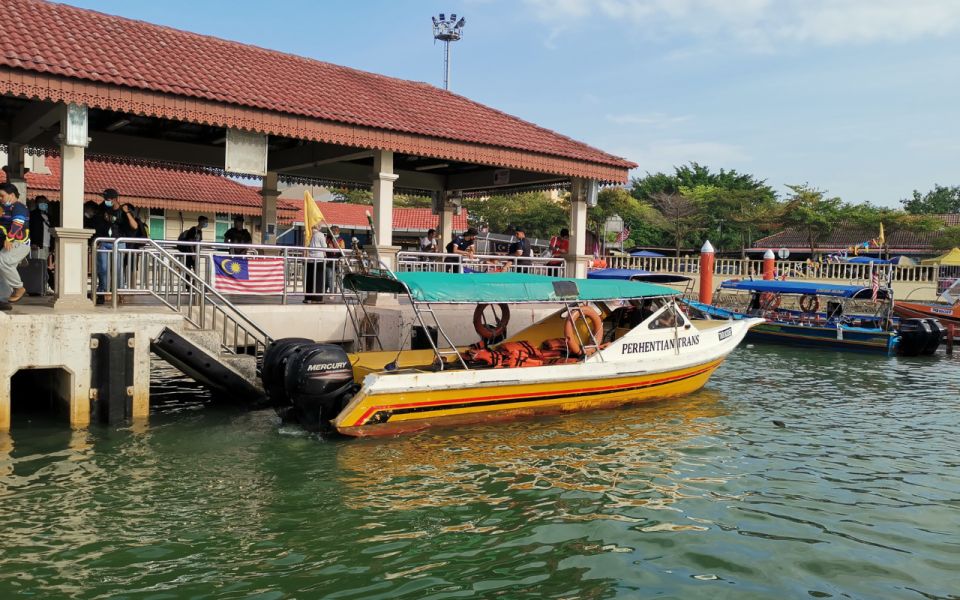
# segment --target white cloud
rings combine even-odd
[[[629,23],[640,27],[633,30],[636,34],[654,36],[692,35],[699,37],[732,38],[753,49],[768,50],[781,43],[812,43],[826,45],[885,42],[905,42],[926,37],[942,37],[960,32],[960,0],[779,0],[775,2],[771,0],[524,0],[538,18],[551,26],[551,43],[556,43],[559,33],[576,27],[577,21],[595,18]]]
[[[610,122],[620,125],[631,125],[646,126],[665,127],[689,121],[693,118],[689,115],[672,116],[661,113],[650,113],[648,114],[607,114],[606,119]]]

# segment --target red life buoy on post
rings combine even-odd
[[[495,310],[492,311],[496,321],[492,324],[487,323],[484,315],[486,307],[495,305],[487,304],[478,304],[474,312],[473,319],[473,324],[476,332],[481,338],[486,340],[495,339],[505,334],[510,318],[510,312],[508,304],[500,304],[496,305],[500,310],[500,315],[498,318]]]
[[[588,320],[595,340],[601,340],[603,333],[603,324],[600,315],[591,307],[584,305],[569,311],[564,328],[564,334],[567,341],[567,346],[571,355],[580,355],[583,350],[580,342],[580,338],[576,330],[576,324],[575,320],[581,315]]]
[[[799,301],[799,305],[802,312],[809,314],[816,314],[819,308],[819,301],[818,296],[811,294],[802,295]]]

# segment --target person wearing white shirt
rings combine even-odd
[[[307,253],[304,303],[323,303],[323,292],[332,289],[332,283],[333,269],[326,260],[327,254],[325,250],[327,243],[320,224],[316,223],[313,227]]]

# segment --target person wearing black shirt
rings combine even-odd
[[[252,244],[252,237],[250,232],[244,228],[244,217],[237,214],[234,218],[233,227],[227,230],[224,235],[224,242],[230,244]],[[230,253],[236,255],[245,254],[247,249],[235,247],[230,249]]]
[[[146,227],[138,217],[136,209],[131,203],[123,203],[115,213],[114,231],[117,238],[143,238],[147,237]],[[137,266],[136,255],[125,251],[123,255],[122,265],[117,264],[119,287],[124,287],[127,280],[127,275],[133,275],[136,271]],[[119,244],[118,249],[128,248],[133,249],[142,247],[142,244],[126,242]]]
[[[474,245],[477,234],[476,228],[469,228],[464,234],[455,236],[452,241],[445,246],[445,250],[447,254],[453,254],[472,259],[474,255]],[[454,263],[458,262],[457,257],[446,257],[445,262]]]
[[[508,255],[511,256],[523,257],[527,259],[532,256],[532,248],[530,242],[530,240],[525,237],[525,232],[523,228],[517,227],[515,232],[516,240],[509,246]],[[531,261],[529,260],[518,260],[517,265],[529,265]]]
[[[203,235],[202,230],[206,228],[208,224],[208,219],[205,215],[198,218],[198,224],[186,230],[179,235],[178,241],[203,242]],[[196,258],[198,251],[198,247],[189,245],[177,246],[179,251],[185,253],[185,264],[190,270],[195,270],[196,266]]]
[[[103,192],[101,197],[85,203],[83,224],[85,229],[91,229],[95,232],[89,242],[92,246],[96,238],[114,238],[114,216],[113,203],[118,197],[118,191],[112,188],[107,188]],[[108,288],[109,256],[113,246],[110,242],[99,246],[95,259],[97,279],[97,303],[101,303],[109,299]]]

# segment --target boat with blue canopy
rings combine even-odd
[[[897,353],[911,355],[934,353],[940,344],[942,332],[938,324],[929,323],[901,322],[893,318],[893,292],[888,286],[869,287],[812,281],[751,280],[730,280],[722,283],[709,304],[692,301],[685,301],[693,311],[708,317],[722,319],[764,318],[766,322],[751,329],[747,336],[748,341],[767,342],[879,353],[890,355]]]
[[[425,337],[425,348],[406,344],[409,334],[391,349],[368,333],[375,320],[359,303],[348,303],[358,340],[375,342],[373,347],[350,353],[340,347],[295,339],[277,340],[265,354],[262,379],[269,396],[305,425],[352,436],[393,435],[436,425],[464,424],[533,415],[571,412],[674,397],[698,390],[759,319],[748,318],[732,322],[689,319],[678,303],[679,292],[668,287],[624,279],[572,279],[511,272],[475,274],[368,270],[346,274],[343,287],[355,293],[395,294],[410,304],[412,317],[407,327],[436,333]],[[547,316],[515,332],[508,330],[511,306],[547,305]],[[435,308],[460,305],[474,306],[471,328],[470,311],[445,311],[442,325]]]

